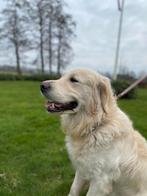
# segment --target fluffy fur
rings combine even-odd
[[[132,128],[132,123],[126,114],[119,109],[112,91],[109,79],[93,71],[80,69],[69,72],[60,79],[55,81],[48,81],[52,84],[47,96],[49,100],[65,103],[74,100],[78,101],[78,107],[70,111],[62,112],[62,125],[66,135],[66,144],[69,155],[76,172],[74,180],[70,191],[69,196],[79,196],[85,184],[88,184],[88,189],[87,196],[147,196],[147,144],[145,139],[136,131]],[[71,80],[72,77],[76,78],[76,83]]]

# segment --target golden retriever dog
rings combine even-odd
[[[88,189],[87,196],[147,196],[147,141],[133,128],[132,123],[126,114],[117,106],[116,99],[113,94],[109,79],[91,70],[80,69],[74,70],[64,75],[59,80],[49,80],[41,83],[41,90],[43,94],[48,100],[46,106],[49,113],[58,113],[62,115],[62,125],[66,135],[66,144],[69,156],[76,171],[74,180],[69,193],[69,196],[79,196],[85,184],[88,184]]]

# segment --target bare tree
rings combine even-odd
[[[53,27],[54,13],[53,14],[54,10],[54,9],[52,5],[50,6],[49,17],[49,22],[48,29],[48,33],[49,37],[48,35],[49,41],[48,42],[49,50],[48,48],[49,60],[49,72],[52,73],[52,69],[53,57],[53,49],[52,45],[53,35],[53,29],[52,31]]]
[[[48,54],[48,61],[49,71],[50,75],[52,73],[52,69],[54,61],[54,56],[55,58],[54,51],[55,53],[54,48],[55,31],[56,22],[55,24],[56,18],[57,13],[56,15],[57,10],[58,0],[53,0],[47,1],[49,0],[44,0],[45,2],[45,6],[44,4],[46,11],[46,28],[45,41],[46,39],[45,49],[47,50]]]
[[[44,73],[45,65],[46,61],[48,58],[49,69],[50,74],[52,72],[53,54],[52,44],[53,36],[53,32],[54,16],[54,10],[55,10],[54,6],[56,2],[56,0],[49,0],[51,1],[45,0],[36,0],[31,3],[31,8],[29,14],[32,19],[32,24],[34,27],[34,45],[37,50],[39,49],[40,56],[38,59],[38,55],[35,61],[36,62],[40,59],[42,73]],[[47,59],[47,55],[46,53],[48,53],[48,57]]]
[[[26,30],[24,24],[24,22],[27,22],[27,18],[23,13],[21,9],[27,4],[27,1],[23,0],[18,2],[19,1],[13,0],[8,0],[7,3],[8,3],[6,8],[2,11],[3,19],[3,25],[1,26],[0,33],[0,37],[1,39],[5,39],[8,41],[7,46],[8,47],[13,46],[15,52],[16,64],[16,69],[18,74],[21,75],[21,53],[23,49],[29,45],[29,41],[26,34]]]
[[[38,59],[39,60],[39,64],[41,64],[41,72],[44,73],[45,71],[45,64],[44,45],[44,41],[45,23],[45,13],[44,0],[34,0],[36,1],[31,1],[29,5],[28,10],[29,16],[31,20],[30,21],[30,25],[32,30],[33,38],[32,48],[40,52],[36,52],[37,56],[34,62],[35,64],[38,63]]]
[[[63,13],[57,17],[57,74],[60,74],[61,72],[61,68],[62,68],[68,64],[71,58],[72,50],[71,46],[70,45],[71,39],[74,35],[75,22],[73,20],[71,15]]]
[[[57,66],[57,73],[60,74],[62,68],[67,65],[70,59],[72,52],[71,45],[70,45],[72,36],[73,38],[75,24],[73,20],[71,15],[65,13],[63,8],[65,4],[64,4],[63,0],[36,0],[32,1],[24,0],[7,0],[8,4],[7,8],[3,9],[3,24],[0,30],[0,37],[7,40],[15,50],[17,69],[18,74],[21,74],[21,66],[23,54],[25,49],[36,51],[36,57],[34,61],[35,64],[39,62],[41,65],[41,72],[44,73],[47,62],[49,68],[49,72],[52,73],[53,69],[53,66]]]
[[[45,63],[47,62],[49,68],[49,72],[52,73],[53,68],[53,64],[57,66],[57,71],[58,75],[61,71],[61,68],[67,64],[71,53],[71,49],[70,42],[73,35],[75,24],[72,19],[72,16],[68,14],[65,14],[63,8],[65,4],[62,0],[35,0],[33,5],[32,8],[33,11],[31,13],[33,20],[36,24],[36,30],[39,29],[39,38],[37,42],[37,50],[39,47],[40,51],[40,56],[41,62],[42,72],[44,72]]]

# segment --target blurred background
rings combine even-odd
[[[115,95],[119,95],[131,86],[131,90],[121,97],[118,101],[119,106],[130,116],[134,123],[134,127],[137,129],[147,138],[146,122],[147,110],[147,21],[147,0],[108,0],[104,1],[96,0],[89,1],[83,0],[0,0],[0,195],[29,196],[67,196],[74,175],[74,171],[69,161],[64,144],[64,135],[60,127],[59,117],[50,115],[45,112],[44,105],[44,99],[40,94],[40,82],[47,79],[57,79],[65,72],[75,68],[89,68],[99,72],[110,78]]]
[[[20,73],[44,73],[48,74],[55,73],[59,74],[66,70],[81,67],[93,68],[97,71],[104,73],[114,74],[114,70],[116,57],[116,48],[119,52],[117,73],[125,74],[128,73],[135,77],[138,77],[147,70],[147,53],[147,40],[146,36],[147,32],[147,26],[146,22],[147,16],[146,12],[147,4],[146,0],[137,0],[132,2],[125,0],[107,0],[106,2],[102,2],[95,0],[86,2],[83,0],[76,1],[72,0],[37,0],[33,1],[21,0],[7,0],[3,1],[1,0],[0,3],[0,60],[0,70],[3,71],[7,70]],[[120,39],[118,49],[117,46],[118,38]]]

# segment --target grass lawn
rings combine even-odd
[[[44,98],[41,97],[39,90],[39,82],[10,82],[6,81],[4,82],[0,82],[0,153],[0,196],[7,196],[11,195],[16,196],[66,196],[67,194],[74,175],[70,162],[68,158],[64,144],[64,135],[61,130],[58,116],[52,116],[47,114],[44,109]],[[138,90],[138,98],[134,100],[123,100],[119,102],[120,107],[129,114],[134,123],[135,128],[139,129],[147,138],[146,122],[147,120],[147,90]]]

